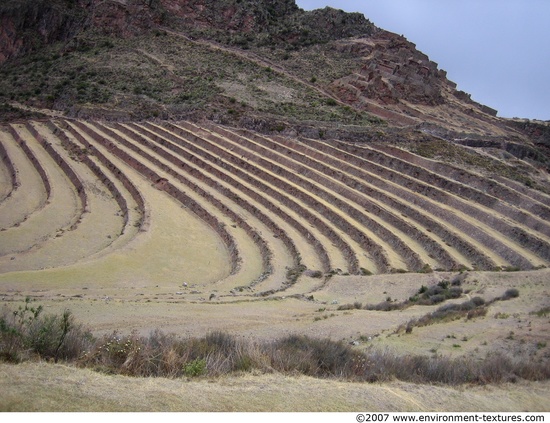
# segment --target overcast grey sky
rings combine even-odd
[[[307,11],[328,6],[350,12],[360,12],[378,27],[403,35],[448,73],[448,78],[458,84],[458,88],[471,94],[474,100],[498,110],[498,116],[550,120],[550,0],[297,0],[297,5]]]

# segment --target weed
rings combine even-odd
[[[306,266],[302,265],[299,265],[292,268],[288,268],[287,270],[286,277],[286,283],[290,285],[293,285],[304,272],[306,270]]]
[[[430,265],[426,263],[423,267],[419,272],[420,273],[433,273],[433,270]]]
[[[516,272],[521,270],[521,268],[516,266],[509,266],[505,267],[501,270],[508,272]]]
[[[183,367],[183,372],[185,376],[190,377],[197,377],[205,374],[207,368],[206,364],[206,360],[201,358],[196,359],[191,361],[192,362],[186,363]]]
[[[357,303],[351,304],[352,303],[345,304],[341,304],[343,305],[338,306],[337,310],[342,311],[348,310],[352,310],[358,308],[354,305],[357,304],[361,304],[356,302]]]

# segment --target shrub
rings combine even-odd
[[[338,306],[337,310],[340,311],[345,311],[354,309],[354,308],[353,304],[349,303],[347,304],[343,304]]]
[[[362,275],[367,276],[371,276],[372,274],[372,272],[365,268],[361,267],[360,270]]]
[[[330,340],[316,339],[301,335],[292,335],[274,342],[271,346],[269,353],[271,357],[271,365],[276,370],[286,372],[298,371],[303,374],[311,376],[322,377],[350,377],[354,373],[353,369],[353,365],[360,353],[354,350],[348,345]]]
[[[521,270],[521,268],[517,266],[508,266],[503,268],[503,270],[507,272],[516,272]]]
[[[467,316],[466,316],[468,320],[478,317],[482,317],[486,315],[488,311],[487,307],[478,307],[478,308],[468,311]]]
[[[286,278],[287,284],[292,285],[294,284],[306,269],[305,265],[301,264],[294,267],[290,268],[287,269]]]
[[[408,307],[413,304],[409,301],[399,302],[392,302],[387,300],[377,304],[369,304],[364,307],[366,310],[379,311],[386,311],[401,310]]]
[[[32,307],[30,298],[26,298],[24,305],[13,311],[5,310],[0,318],[0,358],[10,361],[19,361],[26,355],[36,354],[43,358],[52,359],[57,362],[60,358],[65,359],[77,358],[89,345],[92,339],[91,334],[80,325],[76,325],[70,311],[66,310],[60,315],[42,315],[43,306]]]
[[[436,285],[442,288],[444,290],[448,289],[449,285],[449,281],[445,280],[442,280]]]
[[[510,299],[519,297],[519,292],[517,289],[513,288],[506,290],[505,292],[500,299],[504,301]]]
[[[430,301],[434,304],[440,303],[446,300],[446,296],[441,294],[438,294],[430,296]]]
[[[470,300],[470,301],[477,307],[481,306],[485,304],[485,300],[483,298],[479,297],[475,297]]]
[[[451,284],[453,286],[461,286],[463,281],[465,278],[466,277],[464,273],[460,273],[462,274],[458,275],[452,279]]]
[[[459,319],[463,317],[470,319],[486,315],[487,311],[484,300],[479,297],[476,297],[471,300],[458,304],[447,304],[440,307],[433,312],[425,315],[418,319],[412,319],[406,324],[401,326],[397,329],[397,333],[405,330],[406,333],[411,333],[414,326],[420,327],[442,322],[445,322]]]
[[[462,288],[461,288],[457,286],[452,286],[449,290],[449,297],[455,299],[455,298],[459,298],[462,294],[463,292]]]
[[[430,265],[426,263],[419,272],[420,273],[433,273],[433,270]]]

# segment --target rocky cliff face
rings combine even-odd
[[[417,50],[415,45],[402,36],[378,28],[371,36],[341,40],[337,43],[339,51],[351,53],[358,58],[359,66],[350,74],[335,80],[330,84],[330,90],[343,101],[356,107],[395,121],[407,125],[438,120],[429,114],[429,110],[444,109],[449,106],[453,107],[457,113],[474,116],[488,124],[497,115],[497,111],[472,100],[469,94],[456,89],[457,84],[447,79],[446,71],[438,68],[437,63],[431,61],[427,55]],[[461,126],[457,119],[447,119],[448,123],[455,124],[457,129]]]
[[[71,39],[85,27],[89,8],[91,4],[89,0],[54,0],[50,1],[42,0],[6,0],[0,7],[0,64],[10,58],[37,50],[48,44]]]

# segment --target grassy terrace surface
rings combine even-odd
[[[127,124],[57,120],[7,125],[2,132],[3,160],[8,188],[0,206],[4,208],[3,272],[63,266],[92,258],[103,250],[114,253],[148,230],[148,208],[155,208],[137,186],[145,182],[188,209],[206,224],[202,229],[222,242],[230,263],[219,263],[219,269],[231,268],[228,275],[217,282],[220,295],[272,294],[293,287],[293,292],[307,294],[312,290],[311,275],[318,277],[317,288],[333,274],[378,274],[402,272],[450,271],[464,269],[493,270],[497,268],[529,269],[548,265],[550,258],[550,226],[546,220],[550,210],[547,197],[494,180],[469,184],[474,175],[393,147],[355,145],[339,142],[261,136],[210,124],[203,126],[187,122]],[[23,204],[19,184],[25,184],[36,193]],[[40,252],[51,254],[50,245],[55,247],[57,260],[41,261]],[[76,238],[90,239],[78,254],[74,254]],[[298,288],[301,280],[306,281],[303,289]]]

